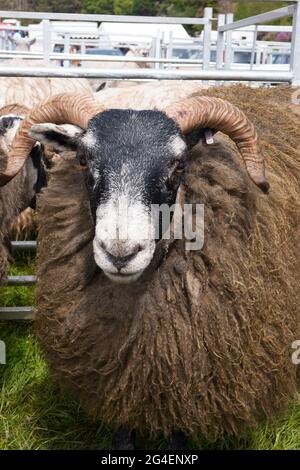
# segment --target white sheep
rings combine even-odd
[[[208,87],[196,81],[155,81],[148,83],[130,85],[126,87],[106,88],[98,92],[94,93],[94,97],[99,104],[103,105],[104,108],[111,109],[117,108],[122,109],[130,108],[139,110],[146,109],[163,109],[170,104],[180,99],[186,98],[207,88]]]

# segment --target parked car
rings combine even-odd
[[[291,57],[290,54],[286,53],[280,53],[278,54],[273,54],[272,57],[272,64],[285,65],[290,64]]]
[[[93,48],[89,48],[85,50],[87,54],[99,55],[114,56],[123,56],[124,54],[122,50],[118,48],[116,49],[111,49]]]

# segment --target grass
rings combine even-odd
[[[75,401],[61,393],[53,382],[36,340],[32,324],[9,321],[0,321],[0,339],[6,343],[7,355],[7,365],[0,365],[0,450],[22,449],[26,450],[41,449],[108,449],[111,445],[112,431],[100,423],[92,423]],[[203,441],[190,443],[192,448],[215,449],[236,449],[289,450],[300,449],[300,402],[293,401],[288,410],[273,422],[261,425],[258,429],[235,438],[225,438],[214,443]],[[0,288],[0,305],[8,306],[19,305],[29,305],[33,303],[34,291],[33,287]],[[11,270],[11,274],[32,274],[34,270],[33,258],[29,255],[20,254]],[[137,437],[137,447],[149,449],[164,449],[167,443],[159,436],[155,439]]]

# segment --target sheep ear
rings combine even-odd
[[[21,122],[23,118],[22,116],[13,115],[9,114],[10,115],[4,115],[0,117],[0,135],[2,135],[6,133],[8,129],[15,128],[17,131],[17,129]]]
[[[29,131],[29,136],[35,140],[47,145],[51,146],[54,150],[58,151],[71,150],[76,150],[78,146],[78,143],[84,131],[80,128],[76,126],[70,124],[58,125],[51,123],[44,123],[40,124],[37,124],[31,127]]]
[[[214,141],[213,137],[216,132],[215,130],[207,128],[201,128],[193,131],[185,135],[186,143],[189,150],[199,143],[201,141],[205,144],[210,145],[214,143]]]

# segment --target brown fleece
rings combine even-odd
[[[61,160],[54,169],[48,188],[44,190],[39,202],[38,279],[36,327],[44,352],[59,383],[77,397],[90,415],[115,427],[122,425],[153,432],[162,431],[167,435],[173,429],[179,429],[193,435],[199,432],[211,438],[224,433],[236,433],[251,426],[285,406],[295,391],[296,369],[291,360],[293,340],[300,339],[299,317],[300,293],[300,215],[299,192],[300,170],[300,118],[289,109],[290,88],[281,88],[269,90],[240,87],[213,89],[209,94],[227,99],[242,108],[255,123],[261,135],[271,189],[266,197],[249,179],[234,144],[221,134],[212,146],[199,145],[192,151],[183,189],[184,202],[205,204],[205,243],[202,251],[185,251],[183,241],[173,241],[167,246],[160,246],[154,260],[141,279],[130,285],[113,285],[95,265],[92,250],[94,227],[84,182],[84,170],[71,160]]]
[[[0,280],[5,275],[10,257],[10,244],[8,238],[10,232],[12,220],[15,218],[21,205],[21,201],[24,195],[24,192],[22,188],[24,185],[24,172],[21,172],[16,178],[15,180],[9,183],[6,188],[1,188],[0,191]],[[28,109],[17,104],[12,104],[0,108],[0,117],[8,114],[25,115],[28,111]],[[0,172],[7,166],[7,156],[1,152],[1,145],[0,148]]]

